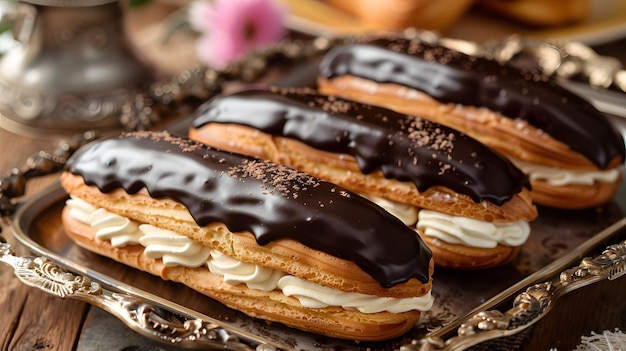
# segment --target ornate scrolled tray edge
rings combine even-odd
[[[511,290],[518,288],[529,280],[523,280],[461,318],[458,323],[436,331],[424,339],[411,341],[401,347],[399,351],[440,351],[463,350],[489,340],[514,335],[530,327],[546,315],[563,295],[578,289],[603,280],[614,280],[626,274],[626,240],[607,246],[600,255],[580,259],[578,264],[562,271],[551,279],[531,285],[516,295],[510,294]],[[602,243],[614,233],[626,227],[626,216],[610,226],[582,245],[579,249],[555,261],[529,277],[535,279],[539,276],[548,274],[556,268],[574,260],[582,252],[587,252]],[[504,300],[507,296],[514,296],[513,307],[504,312],[491,308]],[[446,339],[451,327],[456,327],[456,334]]]
[[[151,338],[184,347],[266,351],[287,349],[262,338],[224,324],[209,317],[146,292],[129,287],[125,288],[123,283],[114,284],[114,280],[48,251],[30,238],[22,229],[28,223],[33,223],[38,215],[48,207],[50,202],[63,199],[66,195],[57,182],[37,194],[26,204],[18,209],[12,227],[15,238],[40,258],[22,258],[13,256],[9,246],[0,242],[0,260],[26,272],[15,272],[26,283],[58,296],[81,299],[112,313],[132,329]],[[463,350],[486,341],[516,334],[528,328],[546,315],[561,296],[577,289],[602,280],[612,280],[626,274],[626,240],[607,246],[601,254],[594,257],[583,257],[590,252],[600,250],[605,243],[618,240],[612,237],[620,231],[626,229],[626,216],[600,232],[574,250],[512,286],[446,327],[431,332],[424,339],[414,340],[400,347],[399,351],[420,351]],[[512,300],[514,306],[504,313],[493,308]],[[75,275],[68,271],[87,272],[86,276]]]
[[[245,351],[275,351],[285,349],[266,339],[228,325],[217,320],[144,291],[130,287],[125,288],[124,284],[48,251],[33,240],[22,230],[24,223],[33,223],[38,215],[54,200],[61,200],[67,196],[57,181],[37,194],[26,204],[18,209],[11,227],[15,238],[37,256],[32,257],[16,256],[11,246],[0,235],[0,262],[12,267],[17,278],[26,285],[31,286],[58,297],[76,299],[100,308],[116,317],[128,327],[138,333],[152,339],[182,348]],[[81,275],[74,272],[86,272]]]

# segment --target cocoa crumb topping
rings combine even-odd
[[[407,131],[406,136],[415,144],[419,147],[423,147],[434,151],[431,156],[433,160],[439,159],[438,165],[439,167],[438,175],[442,175],[447,172],[455,170],[455,167],[445,161],[452,161],[452,153],[454,149],[454,145],[455,135],[450,132],[446,133],[441,129],[428,124],[416,117],[408,116],[406,120],[407,124],[403,130]],[[418,160],[415,156],[412,164],[417,164]],[[409,155],[413,155],[415,151],[409,151]]]
[[[453,153],[455,136],[452,132],[446,133],[441,129],[437,127],[433,128],[433,124],[426,121],[418,117],[408,115],[406,118],[398,121],[401,130],[400,134],[407,137],[419,147],[423,147],[444,152],[448,154]]]
[[[353,104],[346,100],[339,100],[332,96],[329,96],[325,98],[317,96],[312,98],[313,102],[312,106],[316,106],[320,107],[323,111],[331,113],[346,113],[350,112],[353,108]]]
[[[155,142],[167,142],[174,146],[177,146],[181,151],[185,153],[189,153],[204,147],[203,145],[199,143],[192,140],[180,138],[179,136],[173,135],[166,131],[158,131],[154,132],[144,131],[139,131],[135,132],[122,133],[119,138],[130,137],[134,137],[138,139],[149,139]]]
[[[229,168],[228,172],[229,176],[243,180],[249,177],[261,181],[263,190],[269,194],[279,193],[286,197],[291,197],[295,200],[299,195],[299,191],[307,191],[310,187],[314,188],[320,185],[319,180],[307,174],[282,165],[253,160],[243,160],[241,164]]]

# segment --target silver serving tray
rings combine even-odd
[[[457,329],[478,312],[498,308],[506,310],[516,296],[530,286],[559,276],[561,272],[579,263],[583,257],[599,254],[610,244],[626,239],[626,221],[623,208],[615,201],[600,208],[586,211],[560,211],[541,208],[539,218],[531,224],[531,236],[514,261],[501,267],[477,271],[460,271],[437,269],[434,276],[433,292],[435,303],[431,311],[425,313],[416,326],[402,337],[383,342],[355,342],[330,338],[289,328],[277,323],[268,324],[231,309],[180,284],[164,281],[157,277],[127,267],[114,261],[97,255],[75,245],[66,235],[61,224],[60,213],[67,195],[57,182],[39,193],[21,207],[14,218],[12,227],[16,239],[37,255],[47,258],[67,270],[99,283],[107,290],[137,297],[145,304],[172,311],[186,318],[208,321],[254,345],[261,344],[284,350],[386,350],[415,347],[418,340],[437,340],[454,337]],[[513,334],[520,330],[490,336],[490,338]],[[536,318],[523,323],[529,325],[535,322]],[[455,349],[466,348],[458,345]]]
[[[433,290],[435,303],[431,311],[424,313],[417,325],[402,337],[383,342],[356,342],[329,338],[289,328],[278,323],[268,324],[233,310],[180,284],[169,282],[92,253],[75,245],[66,235],[61,224],[60,213],[67,195],[56,182],[21,206],[13,219],[12,228],[16,239],[43,259],[14,257],[8,244],[0,244],[0,260],[13,266],[16,274],[22,281],[57,295],[79,298],[100,307],[113,314],[134,330],[157,339],[183,346],[233,350],[363,350],[461,350],[486,340],[513,335],[533,324],[547,313],[562,294],[602,279],[615,279],[623,274],[626,258],[626,184],[622,184],[613,201],[599,208],[581,211],[570,211],[539,208],[539,218],[531,224],[531,234],[518,256],[510,263],[500,267],[477,271],[462,271],[435,269]],[[626,121],[621,99],[607,100],[605,90],[588,95],[593,102],[606,100],[611,110],[604,109],[626,138]],[[280,86],[298,86],[314,84],[316,64],[305,64],[276,83]],[[185,134],[190,122],[187,117],[167,126],[170,131]],[[476,326],[485,318],[503,325],[485,328]],[[534,300],[529,305],[538,306],[538,310],[529,312],[525,308],[527,299]],[[520,318],[520,308],[526,317]],[[516,327],[511,325],[510,320],[515,320]],[[588,255],[596,259],[584,260]]]
[[[356,342],[330,338],[289,328],[277,323],[268,324],[231,309],[180,284],[164,281],[157,277],[127,267],[110,259],[101,257],[77,246],[66,235],[61,224],[60,211],[67,196],[59,184],[55,183],[22,205],[14,217],[12,225],[15,238],[36,254],[49,259],[63,268],[100,284],[107,293],[92,293],[83,299],[114,314],[134,330],[152,337],[187,347],[198,347],[199,335],[219,331],[218,336],[202,344],[206,348],[237,350],[350,350],[461,350],[486,340],[513,335],[533,324],[547,313],[562,294],[600,279],[613,279],[621,275],[626,261],[626,208],[626,184],[622,184],[613,201],[601,207],[589,210],[569,211],[539,207],[539,217],[531,225],[531,235],[514,261],[500,267],[477,271],[435,270],[433,292],[435,303],[431,311],[424,313],[419,323],[402,337],[383,342]],[[280,86],[299,86],[313,84],[316,64],[306,64],[275,83]],[[167,129],[174,133],[185,134],[190,123],[189,118],[182,118],[168,125]],[[522,311],[526,317],[519,319],[519,302],[529,298],[529,290],[531,298],[542,302],[529,304],[540,308],[536,311]],[[481,321],[482,317],[505,323],[498,327],[481,330],[474,324]],[[626,138],[626,120],[622,114],[608,115]],[[620,244],[611,254],[612,259],[607,261],[602,252],[612,244]],[[198,322],[195,328],[183,325],[186,320]],[[46,267],[35,265],[45,273],[39,274],[49,279]],[[587,261],[582,258],[599,256],[599,260]],[[514,319],[518,327],[511,327],[509,322]],[[35,282],[40,285],[50,286],[49,282]],[[496,310],[505,312],[493,314]]]

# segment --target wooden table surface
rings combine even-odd
[[[43,350],[134,350],[148,341],[140,338],[133,339],[133,333],[101,310],[71,299],[62,299],[24,285],[14,276],[11,267],[0,264],[0,351]],[[543,319],[534,326],[519,346],[519,350],[547,350],[554,347],[560,351],[573,349],[579,342],[582,335],[616,329],[626,330],[626,299],[620,298],[626,295],[626,277],[615,281],[592,285],[568,295]],[[40,150],[53,150],[60,137],[17,134],[0,128],[0,177],[15,167],[21,167],[30,155]],[[31,180],[27,183],[27,194],[16,201],[24,201],[57,179],[57,174]],[[19,255],[29,255],[28,251],[16,241],[11,232],[9,219],[2,218],[2,235],[13,247]],[[126,346],[120,346],[119,335],[129,336]],[[109,343],[101,340],[98,336],[109,338]],[[85,347],[97,341],[99,346]],[[97,327],[104,322],[107,327]]]
[[[83,323],[89,309],[84,303],[70,300],[63,300],[22,284],[13,274],[13,270],[3,264],[0,269],[0,343],[0,350],[72,350],[76,344]],[[0,150],[3,150],[3,155],[0,159],[0,170],[3,175],[9,172],[13,167],[21,167],[30,155],[40,150],[52,150],[56,145],[56,138],[46,138],[17,135],[4,130],[0,130]],[[57,175],[53,175],[33,180],[28,183],[26,198],[35,193],[56,179]],[[12,235],[7,222],[3,220],[2,225],[2,236],[13,246],[17,254],[24,255],[29,253],[16,242]]]

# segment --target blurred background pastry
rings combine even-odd
[[[390,1],[368,0],[326,0],[328,4],[353,15],[362,21],[364,27],[377,30],[395,30],[410,27],[417,27],[422,29],[439,30],[445,30],[457,20],[473,4],[474,0],[439,1],[421,0],[398,0]]]
[[[571,24],[600,19],[604,17],[613,10],[617,8],[618,0],[602,0],[598,1],[586,0],[477,0],[477,6],[488,10],[498,15],[502,15],[508,18],[513,19],[521,23],[536,26],[554,26]]]

